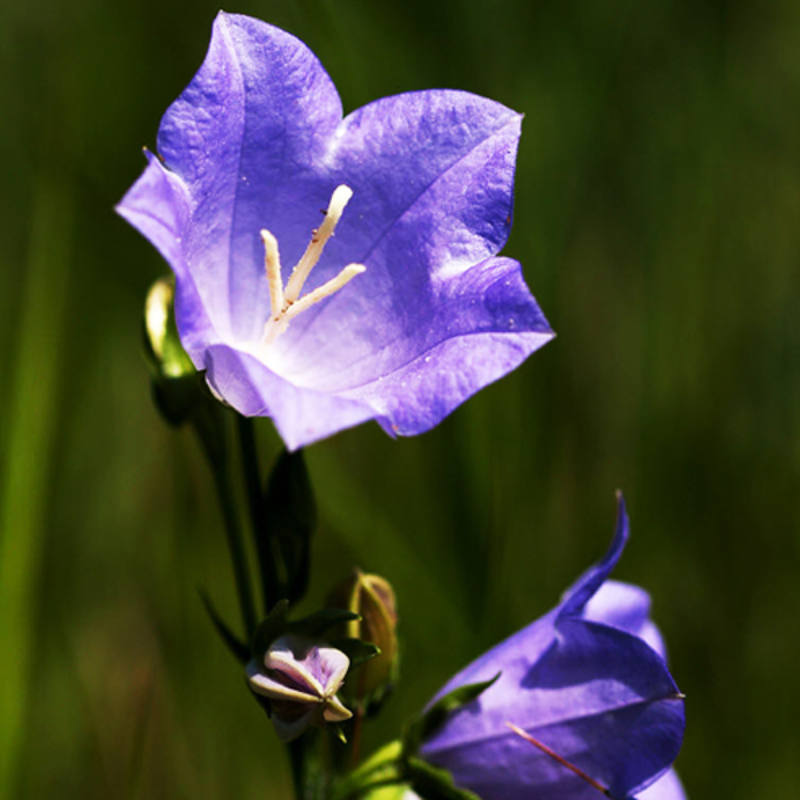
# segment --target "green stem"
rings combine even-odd
[[[225,527],[227,542],[234,572],[238,598],[247,641],[252,635],[256,626],[256,618],[249,574],[247,567],[245,551],[236,515],[234,501],[227,469],[225,465],[212,464],[213,471]]]
[[[228,547],[232,563],[241,615],[245,630],[245,638],[248,642],[255,629],[256,623],[255,609],[244,547],[237,517],[234,498],[230,480],[226,453],[224,425],[217,415],[220,410],[216,407],[205,406],[198,410],[193,421],[195,429],[202,444],[212,472],[219,499]]]
[[[301,737],[287,745],[289,756],[294,789],[295,800],[305,800],[306,784],[306,742],[305,737]]]
[[[243,469],[252,529],[259,565],[264,613],[268,614],[276,600],[274,596],[277,578],[267,539],[265,535],[266,524],[262,482],[259,465],[253,421],[247,417],[236,414]]]

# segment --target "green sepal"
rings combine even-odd
[[[329,640],[329,645],[344,653],[350,659],[350,670],[358,667],[380,654],[380,649],[377,645],[354,638],[338,638]]]
[[[223,620],[216,610],[208,594],[202,590],[198,590],[202,602],[215,628],[225,644],[237,660],[242,664],[246,664],[250,658],[250,651],[246,644],[235,635]]]
[[[344,623],[360,619],[359,615],[344,609],[332,608],[325,608],[299,620],[289,623],[287,627],[287,632],[307,636],[311,638],[320,638],[331,629]]]
[[[487,689],[495,683],[500,676],[499,671],[493,678],[487,681],[458,687],[450,692],[440,699],[426,712],[409,725],[404,736],[404,750],[410,756],[418,751],[420,744],[445,722],[448,715],[475,700]]]
[[[479,796],[468,790],[459,788],[455,786],[452,775],[446,770],[432,765],[417,757],[409,757],[406,761],[406,775],[410,782],[412,790],[423,800],[480,800]]]
[[[262,658],[273,642],[281,636],[291,634],[303,636],[314,639],[322,638],[330,629],[355,619],[359,619],[358,615],[343,609],[330,608],[321,610],[295,621],[288,621],[289,603],[288,599],[282,599],[273,607],[268,616],[258,624],[252,639],[251,653],[255,658]],[[351,666],[354,661],[362,663],[380,652],[373,645],[350,639],[339,639],[329,644],[342,650],[351,660]]]
[[[173,303],[175,282],[171,279],[159,279],[151,286],[146,299],[142,331],[144,355],[151,375],[152,390],[154,403],[166,421],[173,426],[180,426],[191,418],[198,403],[203,401],[203,381],[181,344],[175,321]]]
[[[257,542],[262,578],[270,593],[269,602],[285,597],[293,604],[302,598],[308,586],[310,567],[310,543],[317,521],[316,503],[302,450],[294,452],[283,450],[276,463],[269,478],[263,501],[263,529],[257,532]]]
[[[331,800],[348,800],[352,798],[366,797],[374,786],[382,786],[395,783],[399,786],[404,780],[404,769],[402,761],[403,750],[401,740],[396,740],[386,744],[346,775],[337,781],[331,795]]]

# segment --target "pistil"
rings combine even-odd
[[[303,255],[294,268],[285,289],[282,282],[278,243],[274,235],[267,230],[261,230],[261,236],[265,250],[265,267],[270,295],[270,317],[265,325],[262,346],[268,346],[287,329],[290,320],[317,303],[337,292],[356,276],[367,269],[362,265],[353,263],[343,268],[338,275],[304,296],[300,297],[303,286],[311,271],[318,261],[327,242],[331,237],[353,192],[347,185],[340,185],[334,191],[323,221],[319,229],[313,229],[311,239]]]

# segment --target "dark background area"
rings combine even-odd
[[[314,586],[304,608],[311,610],[354,563],[392,579],[400,600],[404,679],[381,720],[365,735],[367,750],[390,737],[459,666],[551,607],[571,580],[603,553],[613,531],[615,488],[626,492],[634,536],[616,575],[650,590],[677,681],[687,695],[688,732],[678,767],[691,799],[793,797],[799,784],[800,528],[800,5],[796,2],[534,2],[314,0],[242,2],[233,8],[287,28],[316,51],[337,84],[347,111],[388,93],[449,86],[490,96],[526,114],[519,156],[515,226],[505,253],[516,258],[559,337],[507,378],[477,395],[429,435],[393,442],[372,424],[339,435],[307,451],[320,506]],[[167,429],[151,404],[139,336],[144,292],[166,268],[155,251],[111,210],[145,165],[139,148],[153,145],[160,116],[201,65],[217,6],[205,0],[0,1],[0,647],[0,797],[262,798],[287,796],[288,770],[271,730],[204,615],[196,589],[207,589],[231,620],[237,619],[234,592],[210,478],[191,434]],[[265,457],[274,457],[280,444],[268,420],[258,428]]]

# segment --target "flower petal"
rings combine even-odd
[[[365,263],[368,272],[350,285],[347,292],[297,319],[283,341],[294,382],[331,391],[347,390],[377,380],[417,359],[444,340],[460,333],[501,332],[513,335],[527,332],[552,333],[522,279],[518,263],[491,259],[506,240],[511,223],[514,162],[522,117],[500,104],[462,92],[434,91],[411,93],[377,101],[347,117],[338,133],[333,156],[338,177],[354,189],[354,196],[327,251],[330,275],[321,263],[316,279],[322,283],[343,263]],[[492,290],[489,298],[482,297],[480,290]]]
[[[263,252],[258,230],[268,225],[290,257],[299,257],[310,233],[310,220],[297,210],[323,207],[330,194],[312,168],[321,158],[341,117],[341,103],[332,82],[314,54],[301,42],[284,31],[249,17],[220,13],[215,21],[208,55],[192,82],[165,114],[159,130],[158,149],[167,166],[183,184],[191,197],[191,224],[184,230],[181,243],[184,260],[191,268],[201,298],[218,328],[230,328],[237,338],[252,339],[266,320],[260,309],[267,307],[267,287],[263,277]]]
[[[583,611],[583,618],[615,627],[628,632],[643,640],[655,650],[661,657],[666,659],[666,649],[663,638],[655,624],[650,619],[651,596],[644,590],[637,586],[611,580],[607,580],[586,604]]]
[[[559,608],[559,618],[581,615],[586,604],[609,576],[619,560],[629,538],[629,521],[623,496],[620,491],[617,495],[618,507],[615,533],[610,547],[605,556],[599,563],[589,568],[565,593]]]
[[[670,769],[660,778],[654,783],[646,789],[637,794],[636,800],[686,800],[686,795],[677,774],[674,769]]]
[[[375,417],[373,409],[356,400],[297,387],[268,368],[253,356],[225,345],[208,347],[205,356],[204,368],[208,370],[207,378],[214,391],[246,416],[267,415],[272,417],[278,430],[288,449],[293,450]]]

